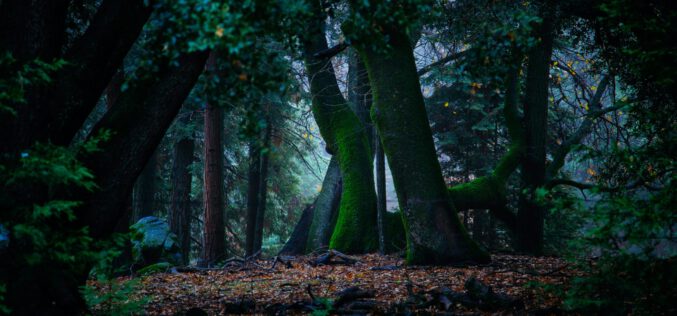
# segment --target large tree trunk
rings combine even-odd
[[[268,175],[270,152],[270,139],[272,131],[271,120],[268,118],[268,124],[264,132],[264,137],[263,141],[264,147],[261,153],[259,191],[258,197],[259,197],[258,209],[256,213],[256,229],[254,237],[254,252],[261,250],[262,246],[264,221],[266,209],[268,188]]]
[[[223,124],[223,109],[212,105],[207,105],[204,116],[204,145],[205,149],[204,158],[204,233],[203,250],[201,260],[202,265],[210,266],[225,258],[225,247],[224,192],[223,187],[224,183],[223,174],[223,148],[222,137],[224,125]]]
[[[131,88],[120,96],[117,103],[95,126],[91,135],[95,136],[105,129],[113,132],[111,138],[100,145],[102,150],[87,156],[82,159],[96,176],[99,189],[87,197],[79,219],[90,227],[90,234],[96,238],[108,236],[121,217],[126,198],[130,196],[133,184],[157,147],[169,126],[204,68],[207,52],[196,52],[181,57],[177,62],[178,66],[170,66],[168,61],[161,72],[147,82],[141,83]]]
[[[191,209],[190,196],[192,176],[189,169],[193,161],[194,155],[194,139],[191,137],[182,137],[175,145],[173,152],[173,162],[171,179],[172,185],[171,202],[169,212],[169,225],[172,232],[176,234],[180,243],[183,263],[188,264],[190,259],[191,227]],[[180,121],[185,124],[189,121],[188,116]]]
[[[50,140],[54,143],[60,145],[68,145],[81,127],[99,99],[102,93],[120,67],[125,56],[139,35],[153,9],[153,4],[146,5],[144,0],[104,0],[84,34],[76,40],[72,47],[64,54],[64,59],[70,63],[67,67],[57,73],[56,86],[49,101],[49,127]]]
[[[528,60],[524,109],[525,127],[525,145],[526,151],[521,164],[522,192],[519,198],[519,208],[517,217],[516,244],[516,250],[523,252],[536,255],[542,254],[543,249],[544,207],[536,202],[535,190],[545,184],[546,160],[546,150],[548,99],[549,71],[552,52],[553,36],[552,21],[547,16],[538,28],[536,34],[540,41],[529,53]]]
[[[437,157],[421,91],[411,45],[406,35],[386,25],[384,29],[391,30],[388,34],[390,49],[384,54],[367,45],[358,47],[367,67],[374,97],[374,104],[372,108],[372,119],[378,130],[394,178],[395,186],[407,233],[407,262],[414,264],[453,264],[490,261],[489,256],[480,249],[470,238],[460,222],[455,209],[449,198]]]
[[[331,62],[325,59],[313,58],[314,54],[328,49],[324,29],[324,15],[318,3],[313,2],[316,18],[311,22],[303,40],[305,60],[312,96],[312,110],[329,152],[337,156],[343,179],[343,187],[339,212],[330,243],[330,247],[349,253],[360,253],[374,251],[378,246],[376,224],[376,196],[374,188],[372,155],[369,146],[369,141],[363,126],[340,92]]]
[[[261,179],[260,173],[261,167],[261,154],[260,141],[258,137],[250,141],[249,150],[249,158],[250,162],[249,166],[247,200],[246,229],[245,251],[247,256],[253,255],[256,251],[255,246],[256,222],[260,199],[259,198]]]
[[[132,185],[151,155],[203,68],[204,62],[203,54],[197,53],[181,60],[178,67],[170,67],[158,74],[157,80],[140,87],[135,87],[120,96],[117,103],[96,127],[96,132],[105,129],[113,131],[109,140],[100,144],[101,151],[95,152],[83,157],[83,163],[95,174],[98,187],[95,192],[84,192],[76,193],[72,196],[65,196],[63,192],[57,192],[61,198],[83,200],[83,205],[76,210],[77,221],[59,229],[76,230],[87,228],[90,235],[94,240],[99,240],[110,236],[114,231],[123,231],[129,221],[129,200]],[[8,292],[7,301],[18,315],[78,315],[86,308],[80,295],[79,288],[84,284],[93,263],[79,261],[77,265],[65,266],[47,262],[41,265],[25,267],[23,271],[14,271],[8,282]]]

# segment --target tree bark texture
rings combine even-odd
[[[528,54],[528,60],[524,109],[525,139],[525,154],[522,160],[521,167],[522,193],[519,198],[519,208],[517,217],[516,244],[516,250],[535,255],[541,254],[543,249],[544,207],[536,203],[535,190],[544,185],[546,169],[546,150],[549,76],[553,41],[553,33],[552,22],[549,17],[545,17],[542,23],[537,29],[536,34],[540,41]]]
[[[307,252],[311,252],[317,249],[329,246],[329,244],[333,231],[338,213],[342,193],[342,179],[337,157],[332,157],[324,177],[321,190],[314,204],[313,214],[309,230],[307,244],[305,248]]]
[[[432,134],[425,110],[411,45],[406,35],[386,25],[384,29],[389,30],[387,34],[390,46],[387,53],[379,52],[368,45],[358,47],[367,67],[372,88],[374,101],[371,116],[376,126],[393,175],[395,186],[407,233],[407,262],[414,264],[454,264],[474,262],[489,262],[489,257],[471,239],[461,224],[447,192],[433,142]]]
[[[225,258],[225,236],[224,203],[223,152],[223,108],[213,106],[208,104],[204,116],[204,132],[205,138],[204,151],[204,191],[203,195],[204,201],[204,237],[202,255],[201,260],[203,264],[210,266]]]
[[[90,234],[96,238],[108,236],[120,218],[126,199],[130,196],[133,184],[157,147],[204,68],[208,52],[196,52],[180,57],[176,66],[170,66],[168,61],[156,76],[125,91],[118,99],[117,103],[94,127],[90,137],[95,136],[105,130],[112,132],[110,139],[100,145],[101,151],[83,157],[83,161],[97,177],[98,190],[86,196],[84,205],[78,214],[81,221],[90,227]]]

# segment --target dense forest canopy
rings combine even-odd
[[[358,273],[388,281],[399,268],[441,283],[424,295],[415,293],[406,272],[407,304],[378,301],[381,294],[350,287],[331,300],[314,295],[310,282],[300,287],[312,298],[309,303],[283,302],[274,313],[410,313],[451,311],[456,305],[472,311],[541,314],[675,314],[677,255],[676,128],[677,9],[670,0],[503,1],[489,0],[383,0],[379,1],[297,0],[0,0],[0,314],[27,315],[142,314],[191,313],[273,313],[256,302],[215,308],[197,295],[195,306],[169,309],[138,285],[149,275],[259,270],[264,274],[297,267],[297,273],[326,275],[338,272],[317,269],[331,264],[360,266],[359,262],[397,262]],[[562,267],[546,273],[528,272],[543,277],[567,271],[561,283],[530,282],[543,296],[515,297],[496,292],[475,277],[466,280],[464,295],[451,291],[457,284],[415,267],[482,269],[551,260],[566,262]],[[228,284],[256,283],[237,273]],[[549,308],[535,309],[546,297],[554,298]],[[218,301],[236,297],[223,290]]]

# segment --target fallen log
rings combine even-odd
[[[342,264],[350,265],[354,264],[359,261],[336,250],[330,249],[325,253],[319,256],[314,260],[310,261],[309,264],[313,266],[323,265]]]
[[[371,298],[375,297],[375,291],[366,291],[361,289],[357,287],[350,287],[336,293],[335,295],[336,297],[333,304],[333,308],[337,309],[349,303],[351,303],[357,300],[367,298]]]

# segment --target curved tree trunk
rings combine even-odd
[[[86,202],[78,213],[78,219],[90,227],[90,234],[96,238],[108,236],[112,231],[120,218],[134,182],[152,155],[204,68],[208,52],[196,52],[180,57],[176,66],[170,66],[168,61],[166,68],[148,82],[132,88],[122,93],[117,102],[94,127],[91,135],[97,135],[103,130],[112,130],[113,134],[110,139],[100,145],[101,150],[83,158],[83,162],[96,176],[99,189],[84,198]]]
[[[318,3],[313,2],[316,17],[309,25],[309,29],[303,41],[305,60],[312,96],[312,110],[329,152],[337,156],[343,179],[343,187],[339,212],[330,243],[330,247],[349,253],[362,253],[376,250],[378,246],[376,226],[376,196],[374,188],[372,156],[368,139],[363,126],[340,92],[331,62],[330,60],[312,58],[314,53],[328,50],[324,29],[324,16]]]
[[[470,238],[460,222],[455,209],[449,198],[437,157],[429,124],[426,114],[411,45],[407,36],[387,26],[383,29],[393,30],[388,33],[390,48],[386,54],[381,53],[368,46],[358,47],[367,67],[374,96],[374,105],[372,109],[372,119],[378,130],[394,178],[395,186],[407,233],[407,262],[415,264],[456,264],[470,262],[488,262],[490,258]]]

